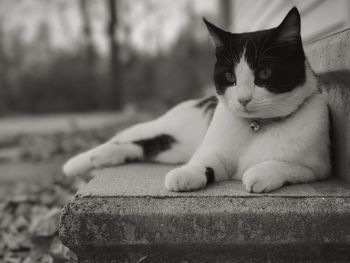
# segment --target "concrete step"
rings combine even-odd
[[[62,242],[76,253],[82,262],[298,262],[302,261],[313,262],[350,262],[350,183],[339,179],[302,185],[288,186],[269,194],[250,194],[244,191],[241,182],[229,181],[215,184],[201,191],[186,193],[174,193],[166,191],[164,187],[164,176],[173,166],[145,164],[136,164],[101,170],[75,197],[64,209],[61,220],[60,235]]]

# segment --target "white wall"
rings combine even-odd
[[[276,26],[282,21],[284,17],[293,6],[297,6],[302,16],[302,34],[304,42],[306,43],[321,37],[350,27],[350,0],[232,0],[233,2],[232,9],[233,19],[233,23],[230,29],[235,32],[241,32],[258,30]]]

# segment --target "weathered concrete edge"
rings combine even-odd
[[[350,102],[349,104],[350,92],[349,86],[350,84],[350,29],[349,29],[324,37],[310,44],[305,47],[306,53],[312,67],[316,73],[327,73],[322,78],[327,78],[324,86],[328,99],[331,114],[332,124],[332,135],[333,167],[334,165],[333,173],[337,176],[350,180],[350,166],[348,160],[350,156],[350,137],[349,133],[350,127]]]
[[[60,228],[60,237],[63,243],[78,254],[86,254],[92,249],[134,246],[166,246],[175,248],[189,245],[194,246],[215,246],[270,245],[274,246],[286,244],[316,246],[324,245],[345,244],[350,245],[350,198],[334,197],[322,198],[318,197],[296,198],[271,197],[251,198],[230,197],[172,198],[137,198],[89,197],[76,196],[72,201],[67,204],[62,213]]]
[[[310,62],[312,67],[317,73],[341,70],[350,70],[350,29],[349,29],[330,35],[315,41],[305,46],[305,50],[307,57]]]

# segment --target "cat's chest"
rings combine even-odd
[[[264,151],[270,151],[278,147],[282,131],[280,132],[275,123],[257,121],[238,118],[234,118],[232,116],[227,116],[225,111],[221,112],[219,110],[208,132],[208,138],[211,142],[210,143],[217,153],[230,165],[234,165],[246,156],[260,155]]]
[[[324,142],[327,136],[328,127],[327,123],[327,112],[321,109],[316,110],[312,110],[314,105],[310,105],[309,110],[305,109],[297,113],[292,116],[282,120],[252,123],[253,120],[234,118],[223,109],[218,108],[217,114],[213,120],[211,131],[208,131],[210,137],[215,149],[234,176],[240,178],[245,170],[254,165],[264,161],[273,159],[282,160],[305,160],[311,158],[308,149],[319,147],[320,142]]]
[[[235,127],[233,130],[231,145],[233,146],[232,151],[236,152],[235,157],[239,159],[247,155],[251,156],[255,155],[260,156],[277,150],[281,147],[288,142],[289,138],[288,133],[286,133],[286,125],[282,125],[277,122],[263,122],[256,120],[244,120],[235,123]]]
[[[239,149],[239,157],[242,159],[262,159],[260,161],[271,159],[282,159],[291,160],[303,158],[303,154],[310,155],[309,150],[311,147],[322,148],[329,140],[329,125],[327,105],[321,95],[316,95],[305,105],[296,112],[291,115],[281,119],[258,123],[259,129],[251,132],[244,143],[246,147]],[[245,128],[241,125],[237,125],[238,131]]]
[[[256,164],[272,159],[281,158],[289,154],[290,145],[293,144],[293,135],[285,131],[286,125],[282,125],[278,123],[258,123],[259,128],[255,130],[251,128],[251,123],[238,124],[235,131],[237,134],[241,133],[245,133],[245,136],[238,136],[232,139],[231,144],[232,148],[230,153],[226,152],[224,157],[227,163],[230,167],[232,174],[235,178],[239,179],[243,176],[244,171]]]
[[[209,137],[213,140],[212,144],[216,144],[220,150],[225,152],[226,156],[230,156],[234,159],[246,153],[250,148],[259,147],[273,147],[278,141],[283,132],[283,128],[279,127],[279,123],[272,121],[265,121],[244,119],[232,116],[232,114],[227,112],[223,106],[219,105],[216,114],[214,117],[213,122],[208,132]]]

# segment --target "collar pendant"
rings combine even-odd
[[[251,128],[253,132],[258,132],[261,128],[261,127],[260,123],[256,120],[252,120],[250,123],[250,128]]]

